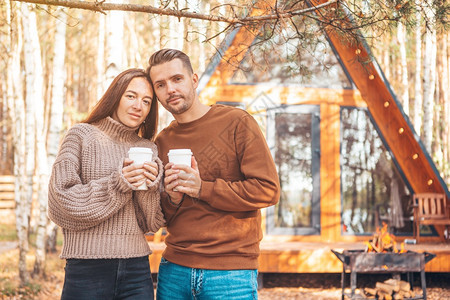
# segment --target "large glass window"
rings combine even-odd
[[[412,203],[408,186],[373,124],[368,111],[360,108],[341,108],[341,174],[342,196],[342,230],[344,234],[373,234],[377,228],[384,222],[388,224],[390,231],[399,234],[412,234]]]
[[[279,176],[281,187],[280,203],[268,209],[268,233],[273,234],[317,234],[321,231],[319,227],[320,219],[319,194],[319,141],[319,107],[305,105],[303,106],[293,106],[278,110],[269,114],[268,123],[268,141],[273,153]]]
[[[315,21],[307,18],[295,17],[291,19],[295,26],[277,26],[268,28],[263,27],[246,54],[239,67],[230,81],[231,84],[253,84],[260,83],[290,85],[306,87],[329,88],[353,88],[351,81],[341,65],[336,54]],[[308,28],[308,34],[298,34],[303,32]]]

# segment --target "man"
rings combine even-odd
[[[167,222],[166,248],[160,264],[157,291],[157,299],[257,299],[257,272],[260,241],[262,237],[260,209],[276,204],[279,198],[279,181],[274,163],[264,138],[255,120],[246,111],[222,105],[207,106],[201,103],[197,94],[198,75],[194,73],[188,56],[181,51],[170,49],[163,49],[150,56],[148,70],[156,95],[163,107],[171,113],[175,120],[159,134],[156,140],[160,156],[165,166],[164,191],[162,195],[161,203]],[[189,148],[193,153],[191,166],[169,164],[167,155],[170,149]]]

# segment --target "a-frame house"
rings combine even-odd
[[[325,31],[323,40],[326,47],[316,48],[320,55],[328,55],[328,71],[314,67],[313,60],[305,51],[305,63],[309,63],[313,73],[307,78],[291,78],[283,75],[277,61],[272,64],[274,70],[256,70],[250,61],[259,55],[247,51],[258,36],[258,30],[240,27],[226,37],[221,47],[200,79],[199,92],[201,100],[208,104],[218,103],[240,107],[250,112],[260,123],[278,168],[282,189],[280,202],[277,206],[264,210],[264,236],[261,246],[260,272],[341,272],[342,265],[329,249],[364,248],[365,243],[383,221],[387,223],[399,243],[412,238],[412,220],[411,197],[413,193],[426,192],[444,193],[450,198],[448,189],[402,108],[382,71],[362,38],[356,43],[347,43],[332,29]],[[407,244],[408,249],[434,252],[438,256],[426,265],[426,270],[433,272],[450,272],[450,248],[442,243],[443,229],[430,226],[423,228],[422,236],[427,246]],[[268,1],[261,1],[256,4],[252,16],[263,14]],[[312,7],[327,1],[310,1]]]

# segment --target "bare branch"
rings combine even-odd
[[[164,8],[156,8],[150,5],[128,4],[120,4],[101,2],[100,1],[92,2],[73,0],[12,0],[18,2],[22,2],[45,5],[60,6],[69,8],[89,10],[104,13],[104,11],[119,11],[140,12],[161,15],[174,16],[179,18],[183,17],[184,18],[198,19],[212,21],[224,22],[232,24],[243,23],[237,18],[229,18],[218,16],[201,14],[194,12],[189,12],[184,9],[176,10],[178,9]]]
[[[225,22],[231,24],[243,24],[258,23],[263,21],[276,20],[282,18],[290,18],[294,16],[300,15],[315,11],[338,2],[338,0],[332,0],[316,6],[300,10],[290,11],[276,11],[276,13],[257,16],[253,16],[241,18],[233,17],[226,17],[215,15],[203,14],[196,12],[190,12],[185,9],[157,8],[150,5],[128,4],[123,4],[107,3],[103,1],[90,2],[74,0],[13,0],[13,1],[37,4],[57,6],[95,11],[103,13],[106,11],[118,11],[141,12],[161,15],[174,16],[178,18],[187,18],[221,22]]]

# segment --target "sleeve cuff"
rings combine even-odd
[[[200,192],[199,199],[201,199],[203,201],[208,202],[209,198],[210,199],[212,198],[208,196],[211,195],[211,194],[214,188],[214,182],[204,181],[202,180]]]
[[[119,175],[117,179],[117,186],[119,191],[123,193],[128,192],[135,189],[125,178],[122,172],[123,162],[122,160],[121,163],[118,168],[118,173]]]
[[[155,160],[155,161],[158,165],[158,174],[155,180],[148,185],[147,186],[150,191],[153,191],[159,188],[160,184],[164,171],[164,167],[161,160],[157,157]]]
[[[171,206],[176,207],[176,208],[180,207],[183,202],[185,198],[185,194],[183,194],[182,198],[178,204],[173,202],[171,199],[170,195],[167,193],[165,193],[167,198],[167,200]]]

